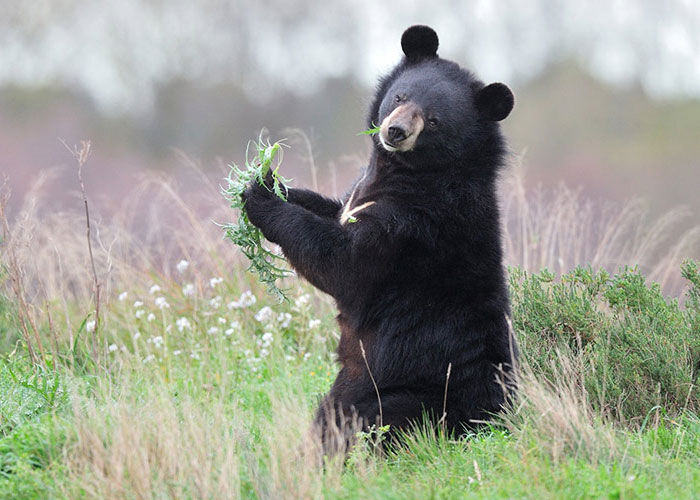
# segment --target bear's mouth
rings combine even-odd
[[[406,152],[414,149],[417,139],[424,127],[424,121],[421,110],[414,102],[408,102],[399,106],[395,109],[383,120],[380,127],[379,138],[384,149],[390,152]]]

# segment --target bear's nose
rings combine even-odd
[[[388,133],[389,139],[394,145],[406,139],[407,136],[406,131],[403,127],[394,125],[388,128]]]

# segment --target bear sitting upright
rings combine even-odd
[[[506,147],[498,122],[509,115],[515,101],[509,88],[501,83],[486,85],[454,63],[437,56],[437,34],[427,26],[413,26],[404,32],[401,43],[405,58],[380,82],[369,113],[368,125],[381,124],[368,166],[341,203],[305,189],[289,189],[287,203],[254,182],[243,195],[249,220],[271,241],[278,244],[297,273],[336,300],[341,334],[337,352],[341,370],[317,412],[317,422],[324,431],[324,443],[329,447],[330,429],[358,421],[363,428],[380,423],[395,429],[407,429],[426,415],[458,434],[501,409],[509,394],[501,380],[514,366],[518,352],[508,326],[509,300],[503,264],[500,219],[496,191],[497,174],[504,162]]]

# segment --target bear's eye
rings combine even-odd
[[[395,102],[402,102],[404,99],[405,101],[405,95],[400,94],[396,94],[394,98]]]
[[[439,122],[437,119],[437,118],[432,117],[434,118],[430,118],[426,121],[428,121],[428,125],[432,128],[436,128],[438,126]]]

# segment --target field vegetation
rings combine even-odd
[[[515,165],[502,186],[514,329],[522,355],[518,378],[519,400],[482,431],[458,437],[420,423],[401,448],[380,451],[381,432],[362,434],[346,460],[328,459],[319,467],[319,444],[308,431],[314,408],[338,371],[333,357],[338,335],[332,301],[292,275],[282,283],[290,300],[278,302],[244,270],[247,265],[216,224],[235,220],[217,184],[193,169],[198,194],[187,196],[165,175],[144,176],[114,217],[101,218],[96,202],[88,206],[78,197],[73,211],[57,211],[42,193],[61,173],[45,173],[16,214],[0,213],[3,224],[0,277],[0,498],[514,498],[692,498],[700,488],[700,281],[697,228],[678,229],[686,222],[679,211],[651,221],[639,202],[601,207],[568,188],[526,190]],[[85,145],[73,149],[80,168],[91,168]]]

